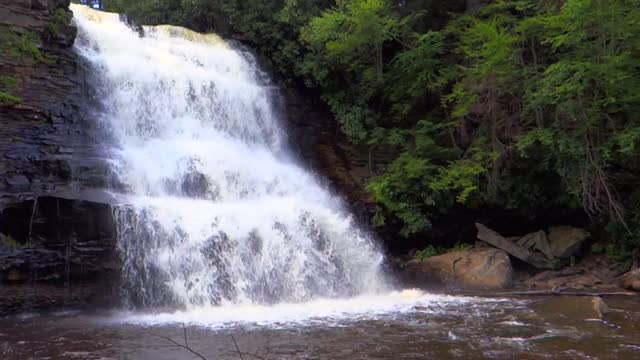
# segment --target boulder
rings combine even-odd
[[[635,291],[640,291],[640,268],[630,271],[622,276],[620,284],[623,288]]]
[[[548,259],[552,259],[553,256],[546,233],[543,231],[537,231],[539,232],[530,233],[517,240],[517,244],[529,250],[538,251],[545,255]]]
[[[552,254],[557,258],[568,258],[574,255],[580,248],[582,244],[590,235],[588,232],[583,229],[567,226],[559,226],[549,228],[549,236],[548,236]]]
[[[480,288],[503,289],[511,287],[513,280],[513,271],[509,257],[505,252],[498,249],[485,249],[469,251],[457,251],[431,257],[424,260],[412,260],[405,267],[402,274],[405,281],[414,286],[428,286],[441,285],[475,289]]]

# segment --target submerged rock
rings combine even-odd
[[[598,296],[552,296],[554,297],[545,298],[540,301],[533,304],[531,308],[544,318],[551,322],[569,325],[573,325],[577,322],[592,320],[603,320],[610,310],[604,300]]]
[[[504,289],[512,286],[513,278],[513,271],[509,257],[505,252],[497,249],[487,249],[483,250],[461,251],[452,252],[422,260],[414,260],[408,263],[403,271],[403,278],[413,286],[432,286],[436,285],[455,286],[466,288],[479,288]]]

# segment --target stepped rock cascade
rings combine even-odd
[[[203,35],[172,26],[143,27],[143,32],[130,28],[118,15],[95,11],[83,6],[71,5],[79,32],[76,50],[91,63],[101,83],[95,85],[102,104],[98,124],[108,130],[113,139],[112,166],[126,190],[117,209],[118,245],[123,262],[123,296],[132,305],[144,307],[164,306],[186,308],[233,305],[264,305],[309,301],[321,298],[341,298],[384,292],[387,288],[381,269],[383,257],[367,234],[360,229],[338,199],[322,186],[313,175],[295,163],[287,153],[286,139],[273,106],[268,82],[249,56],[235,49],[216,35]]]

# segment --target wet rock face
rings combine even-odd
[[[33,201],[25,201],[4,209],[0,213],[0,283],[20,283],[32,281],[65,282],[96,279],[117,271],[118,263],[115,253],[115,223],[110,205],[79,200],[71,200],[52,197],[40,197]]]
[[[104,137],[94,125],[91,109],[95,108],[87,78],[91,73],[78,57],[72,47],[78,30],[70,24],[72,15],[68,8],[69,0],[8,0],[0,2],[0,90],[5,100],[0,99],[0,289],[42,282],[57,286],[83,283],[96,284],[111,278],[117,271],[117,262],[114,257],[115,227],[109,197],[104,190],[114,186],[113,176],[104,158],[101,142]],[[12,304],[20,300],[19,292],[0,291],[0,308],[10,306],[2,294],[12,293]],[[102,292],[106,285],[93,290]],[[12,101],[6,101],[9,94]]]
[[[69,24],[72,15],[67,8],[69,0],[34,0],[25,2],[16,1],[0,4],[0,53],[0,91],[18,99],[11,102],[0,102],[0,209],[20,201],[31,200],[42,195],[72,197],[81,190],[107,187],[112,176],[102,158],[101,149],[91,115],[92,102],[85,81],[87,71],[72,49],[77,30]],[[18,42],[25,50],[16,50]]]

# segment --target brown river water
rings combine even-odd
[[[498,297],[487,295],[461,296],[428,294],[410,291],[385,297],[319,301],[308,304],[278,305],[274,307],[224,307],[169,313],[91,312],[70,310],[41,314],[24,314],[0,319],[0,359],[8,360],[39,359],[199,359],[196,355],[171,343],[170,339],[180,344],[187,340],[190,348],[207,359],[533,359],[640,359],[640,298],[633,296],[607,297],[605,301],[610,309],[602,320],[598,319],[589,297]]]

